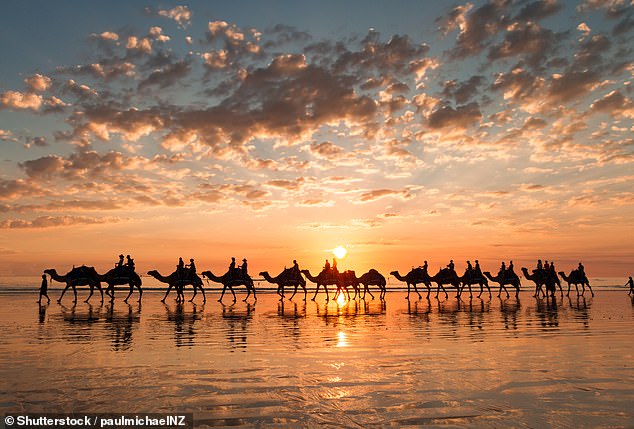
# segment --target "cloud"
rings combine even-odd
[[[179,5],[174,7],[170,9],[161,9],[159,8],[155,9],[148,7],[145,10],[149,15],[165,17],[173,20],[177,23],[179,27],[184,28],[190,25],[192,16],[192,13],[188,6]]]
[[[43,92],[49,89],[53,81],[48,76],[44,76],[40,74],[36,74],[24,80],[24,82],[26,87],[29,92]]]
[[[563,6],[559,2],[558,0],[536,0],[524,6],[515,18],[516,19],[522,21],[530,21],[542,19],[555,14],[561,10]]]
[[[450,97],[454,99],[456,103],[463,104],[471,100],[478,95],[478,89],[484,84],[485,80],[484,76],[476,75],[469,78],[467,81],[459,82],[456,80],[445,81],[442,93],[445,97]]]
[[[358,196],[357,202],[364,203],[373,202],[386,197],[397,198],[403,200],[409,200],[414,198],[414,194],[409,190],[376,189],[374,190],[363,192]]]
[[[470,2],[465,5],[454,7],[448,16],[441,20],[440,30],[445,34],[458,29],[459,31],[455,45],[449,52],[450,57],[454,59],[459,59],[468,57],[479,53],[485,49],[487,41],[510,23],[508,16],[508,8],[511,2],[504,0],[490,0],[475,10]]]
[[[121,220],[117,218],[98,218],[79,216],[41,216],[32,220],[10,219],[0,222],[0,229],[13,229],[36,228],[45,228],[77,225],[84,224],[101,224],[118,222]]]
[[[626,97],[618,90],[614,90],[601,98],[594,101],[590,106],[591,111],[598,112],[603,112],[634,119],[634,104],[630,99]]]
[[[109,31],[104,31],[103,33],[97,34],[94,33],[90,36],[96,39],[103,40],[101,41],[115,42],[119,40],[119,36],[117,33]]]
[[[0,94],[0,111],[4,108],[19,110],[31,110],[35,111],[39,110],[43,100],[41,95],[27,92],[9,91]]]
[[[543,63],[550,58],[557,42],[562,37],[550,30],[542,28],[535,22],[530,21],[526,23],[515,23],[507,27],[504,39],[501,43],[491,47],[488,53],[488,58],[492,61],[509,57],[520,56],[529,64],[535,67]]]
[[[187,77],[191,70],[190,64],[186,61],[182,60],[172,64],[169,64],[159,69],[154,71],[145,79],[139,83],[139,89],[145,89],[152,86],[156,86],[163,89],[184,81],[183,80]]]
[[[479,122],[482,117],[478,103],[472,102],[465,105],[457,106],[455,109],[449,105],[443,105],[433,111],[426,119],[426,123],[431,129],[454,128],[465,129]]]

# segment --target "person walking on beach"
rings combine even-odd
[[[628,295],[632,295],[634,292],[634,281],[632,277],[633,276],[630,276],[628,281],[625,285],[625,286],[629,286],[629,290]]]
[[[49,303],[50,303],[50,299],[47,293],[48,284],[46,274],[42,274],[42,280],[40,288],[39,297],[38,303],[41,304],[41,301],[43,296],[47,298],[48,302]],[[631,282],[631,278],[630,276],[630,280]]]

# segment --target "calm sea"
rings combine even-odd
[[[316,302],[278,302],[276,294],[261,294],[257,302],[221,305],[217,293],[210,293],[206,304],[160,302],[161,291],[147,291],[141,303],[84,303],[87,291],[80,289],[80,300],[74,307],[69,300],[38,307],[36,293],[6,291],[0,293],[0,315],[3,333],[0,345],[0,414],[35,412],[193,412],[197,427],[423,427],[634,427],[634,302],[624,290],[610,291],[597,287],[595,297],[557,296],[555,302],[534,299],[529,291],[508,299],[494,297],[407,301],[403,292],[389,292],[385,301],[325,302],[322,294]]]

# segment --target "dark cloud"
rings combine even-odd
[[[167,65],[158,70],[153,71],[148,77],[140,82],[138,87],[141,91],[150,87],[155,86],[163,89],[174,85],[183,82],[191,70],[190,64],[186,61],[182,60],[172,64]]]
[[[441,29],[445,34],[459,28],[459,33],[454,47],[449,52],[450,57],[456,59],[465,58],[479,53],[485,49],[488,40],[511,23],[508,15],[511,2],[506,0],[491,0],[472,11],[473,6],[469,3],[465,5],[454,7],[447,17],[441,20]]]
[[[463,129],[467,128],[479,122],[482,117],[478,103],[472,102],[465,105],[457,106],[455,109],[449,105],[443,105],[432,112],[427,118],[426,124],[432,129],[452,128]]]
[[[478,95],[478,90],[485,82],[485,77],[477,75],[469,78],[468,80],[460,82],[453,80],[445,82],[442,93],[445,97],[454,99],[456,103],[463,104],[471,100]]]
[[[534,67],[538,66],[551,57],[558,41],[562,36],[541,27],[537,23],[531,22],[523,24],[518,23],[511,25],[506,33],[503,41],[499,44],[495,45],[489,50],[488,55],[489,60],[493,61],[504,58],[522,55],[527,63]]]
[[[384,75],[399,74],[405,72],[413,72],[420,67],[419,61],[429,52],[429,46],[425,44],[416,44],[406,35],[394,35],[386,42],[381,42],[376,32],[371,32],[372,37],[367,37],[360,51],[346,51],[340,54],[334,64],[334,69],[340,72],[345,71],[354,71],[365,74],[377,71]]]
[[[515,18],[516,20],[523,21],[530,21],[539,20],[555,14],[561,10],[563,6],[558,0],[537,0],[539,1],[534,1],[524,6]]]

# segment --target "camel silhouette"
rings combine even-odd
[[[487,278],[480,274],[474,270],[469,270],[467,269],[462,277],[459,277],[459,280],[462,285],[458,293],[458,297],[461,296],[463,291],[466,286],[469,290],[470,297],[472,297],[472,292],[471,285],[480,285],[480,292],[477,298],[480,298],[483,292],[485,285],[491,298],[491,290],[488,284]]]
[[[542,293],[542,297],[545,297],[547,293],[551,293],[551,297],[556,291],[555,285],[558,284],[563,297],[563,290],[559,281],[556,275],[544,269],[537,269],[533,270],[533,274],[530,273],[527,268],[523,267],[520,269],[526,279],[534,282],[536,286],[534,297],[538,297],[540,292]],[[542,288],[543,285],[546,289],[546,293]]]
[[[256,302],[257,300],[256,292],[252,278],[251,277],[238,271],[242,271],[239,269],[233,269],[237,272],[231,272],[231,270],[219,277],[215,275],[209,270],[202,272],[202,276],[212,281],[223,285],[221,296],[218,302],[221,302],[228,287],[233,296],[233,302],[236,303],[236,296],[232,286],[246,285],[247,291],[247,297],[243,300],[245,303],[252,293]]]
[[[277,277],[271,277],[267,271],[260,272],[259,275],[263,277],[267,282],[278,285],[277,292],[280,297],[280,301],[284,299],[284,286],[294,286],[294,291],[290,299],[291,301],[297,292],[299,286],[301,286],[304,291],[304,296],[303,300],[306,301],[307,292],[306,287],[306,280],[302,277],[300,273],[294,271],[293,268],[285,268]]]
[[[374,269],[370,269],[369,271],[363,274],[355,280],[357,285],[362,283],[364,287],[364,293],[361,299],[365,300],[366,291],[374,300],[374,295],[370,291],[369,286],[372,285],[378,286],[380,291],[379,299],[383,301],[386,293],[386,285],[387,283],[385,277],[378,272],[378,271]],[[357,290],[358,286],[354,289]],[[352,272],[354,276],[354,271],[352,271]]]
[[[505,286],[508,285],[515,287],[516,291],[516,297],[518,297],[521,285],[519,277],[515,274],[507,273],[503,280],[498,276],[493,277],[490,272],[486,271],[482,273],[491,281],[499,284],[500,286],[498,297],[500,297],[503,289],[506,292],[507,298],[510,296]]]
[[[449,268],[443,268],[435,275],[429,278],[430,281],[437,283],[438,286],[436,298],[440,289],[442,289],[448,299],[448,294],[444,286],[445,284],[454,286],[457,290],[457,294],[456,297],[460,297],[460,278],[454,270]]]
[[[43,272],[47,274],[54,280],[66,284],[57,302],[61,303],[63,296],[69,288],[72,288],[74,295],[74,302],[77,302],[77,294],[76,287],[88,285],[90,288],[90,293],[85,302],[89,301],[93,294],[95,286],[98,289],[101,295],[101,302],[103,302],[103,291],[101,287],[99,276],[94,268],[83,265],[82,266],[74,268],[65,275],[59,275],[55,269],[47,269]]]
[[[423,298],[422,297],[417,288],[417,284],[424,284],[428,290],[427,297],[428,299],[431,291],[431,281],[427,271],[421,268],[414,268],[404,276],[400,275],[399,271],[392,271],[390,274],[394,276],[398,280],[402,282],[406,282],[407,284],[408,291],[406,299],[410,300],[409,299],[410,293],[410,289],[413,285],[414,290],[418,295],[419,299]],[[439,289],[438,291],[436,296],[438,296]]]
[[[203,297],[203,302],[206,302],[206,298],[202,280],[199,276],[195,274],[192,276],[186,276],[178,270],[175,271],[168,276],[163,276],[156,270],[151,270],[146,274],[150,275],[163,283],[167,283],[168,287],[164,296],[161,302],[165,303],[167,297],[172,288],[175,288],[177,293],[177,302],[184,301],[183,287],[187,285],[193,285],[194,291],[192,298],[188,301],[192,302],[197,294],[197,289],[201,290]]]
[[[569,275],[566,275],[565,272],[559,272],[559,274],[562,278],[562,279],[568,283],[568,287],[567,296],[569,296],[571,285],[574,284],[576,291],[578,296],[585,294],[585,287],[587,286],[594,297],[594,293],[589,283],[589,281],[585,273],[581,272],[577,269],[576,270],[571,271]],[[582,287],[582,292],[580,295],[578,288],[579,283]]]
[[[106,293],[114,300],[114,293],[115,285],[123,285],[128,284],[130,289],[128,295],[124,301],[127,303],[129,298],[132,294],[136,286],[139,292],[139,303],[141,300],[143,291],[141,290],[142,281],[138,274],[130,268],[125,266],[120,267],[115,267],[104,274],[99,276],[100,281],[107,283]]]
[[[305,269],[300,272],[305,275],[308,280],[312,282],[317,284],[314,296],[311,300],[315,301],[317,295],[319,290],[320,286],[324,287],[326,295],[326,301],[330,301],[327,285],[337,285],[337,292],[334,297],[336,297],[340,290],[344,288],[344,282],[340,273],[335,272],[331,270],[327,273],[324,269],[315,277],[311,275],[310,270]],[[347,293],[347,286],[346,291]],[[349,299],[349,292],[348,297]]]

